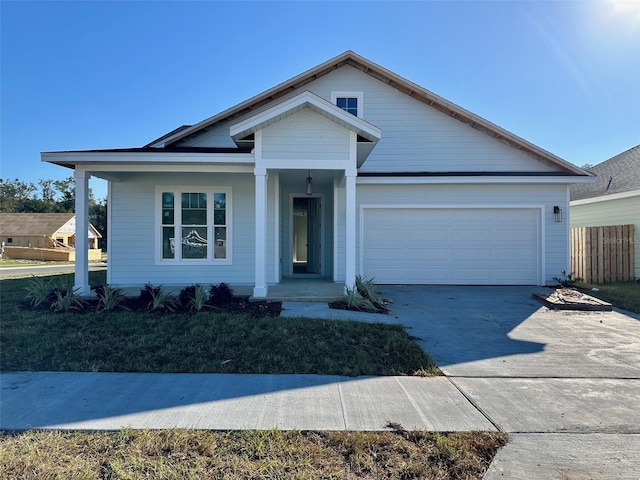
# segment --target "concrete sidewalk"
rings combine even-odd
[[[422,429],[436,431],[496,430],[494,426],[444,377],[349,377],[314,375],[147,374],[129,373],[66,373],[25,372],[0,374],[0,430],[50,429],[113,430],[124,428],[184,428],[221,430],[252,429],[341,430],[383,430],[389,422],[399,423],[408,429]]]

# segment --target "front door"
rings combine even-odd
[[[293,236],[292,241],[293,249],[293,263],[292,272],[295,274],[320,274],[322,270],[321,255],[322,248],[321,241],[321,199],[316,197],[297,197],[293,199]]]
[[[320,212],[321,204],[319,198],[311,198],[307,200],[307,239],[308,243],[307,250],[307,273],[321,274],[321,217]]]

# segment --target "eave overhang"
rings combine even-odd
[[[637,190],[632,190],[613,194],[590,197],[571,201],[570,204],[572,206],[587,205],[587,204],[596,203],[607,201],[624,199],[632,197],[640,197],[640,189],[635,189]]]
[[[383,172],[358,172],[357,184],[381,185],[388,184],[558,184],[591,183],[596,180],[592,177],[567,174],[560,172]]]
[[[216,151],[204,151],[213,149],[166,150],[153,148],[151,149],[128,149],[106,150],[74,151],[41,152],[41,161],[58,165],[73,169],[79,166],[91,165],[97,168],[110,166],[145,165],[172,165],[201,164],[213,165],[217,164],[224,165],[253,165],[255,160],[253,154],[245,150],[230,150],[226,152]]]

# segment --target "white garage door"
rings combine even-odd
[[[540,257],[539,209],[465,208],[434,209],[418,208],[364,208],[363,213],[363,237],[361,241],[362,269],[365,276],[374,277],[376,282],[382,284],[535,285],[539,283]]]

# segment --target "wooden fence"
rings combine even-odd
[[[635,275],[634,240],[634,225],[619,225],[615,226],[579,227],[571,228],[571,272],[574,277],[580,277],[587,283],[604,283],[633,280]]]

